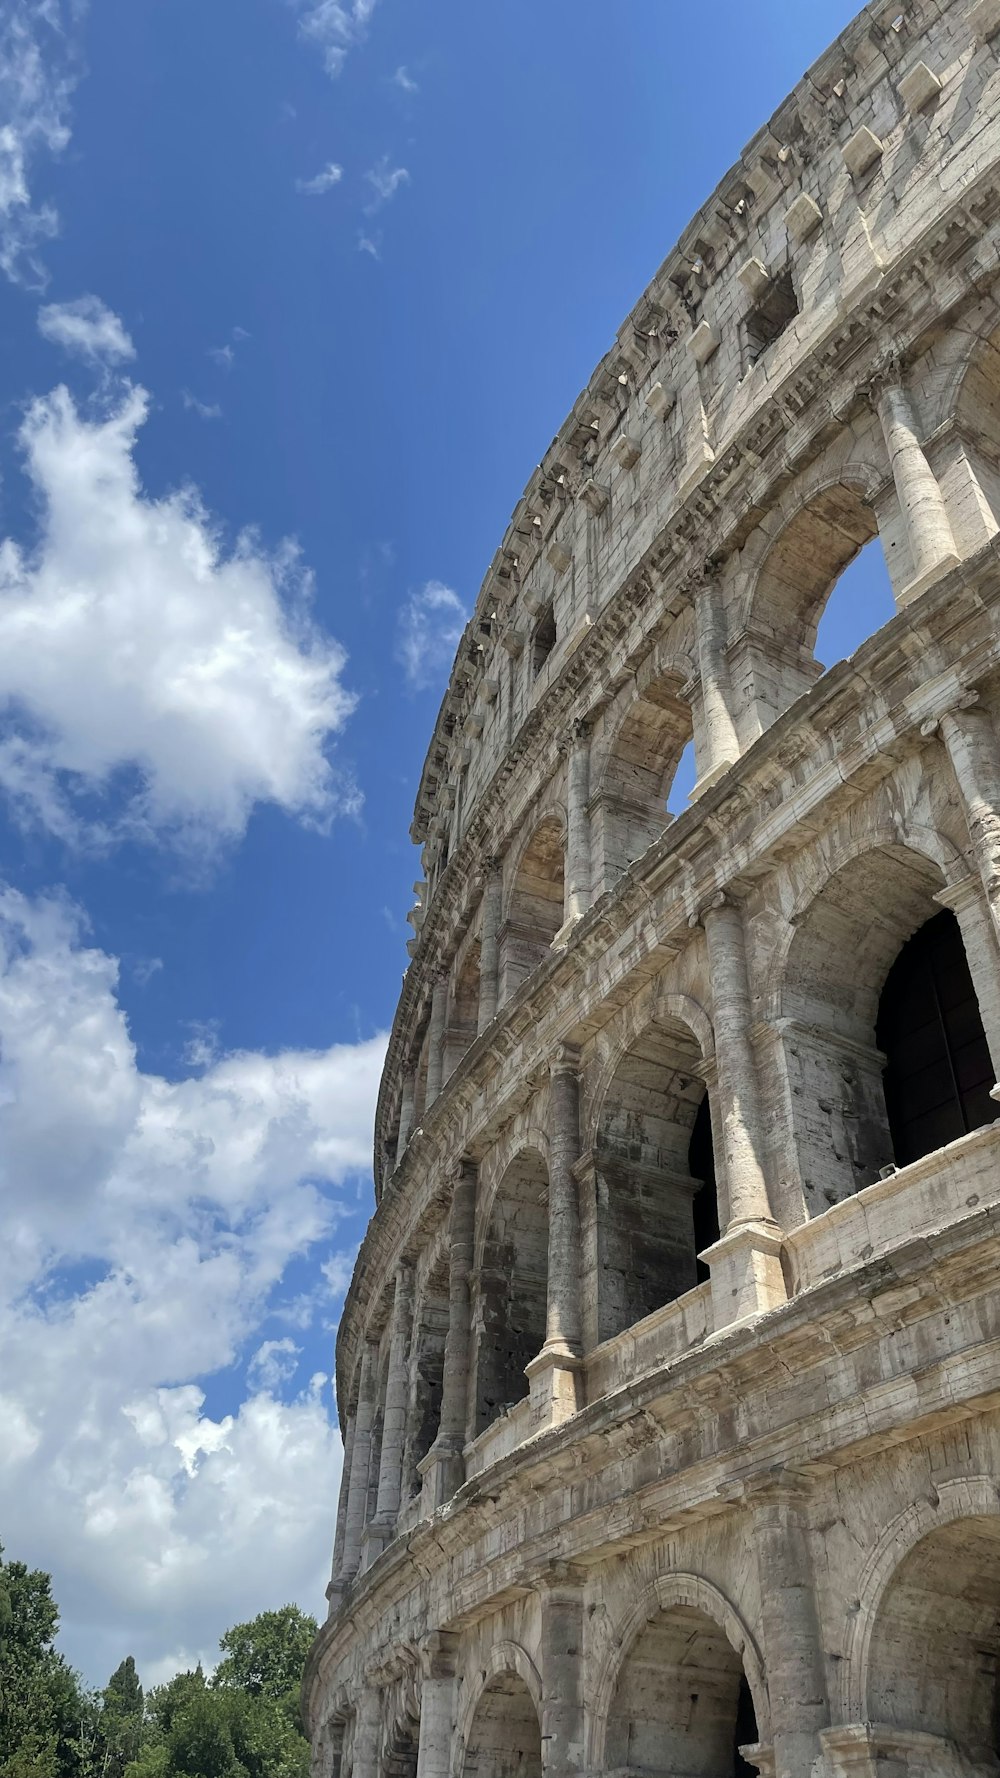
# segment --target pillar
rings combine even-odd
[[[415,1101],[415,1083],[413,1071],[408,1069],[403,1074],[401,1086],[400,1118],[395,1157],[396,1166],[400,1165],[407,1146],[413,1125]]]
[[[781,1232],[771,1213],[762,1161],[763,1133],[755,1060],[750,1036],[752,1021],[743,919],[740,908],[721,894],[702,915],[708,949],[716,1046],[717,1093],[730,1221],[720,1241],[702,1255],[711,1271],[713,1310],[716,1329],[784,1302],[786,1295],[780,1262]]]
[[[433,985],[428,1040],[428,1054],[425,1101],[425,1109],[429,1108],[440,1093],[442,1084],[444,1053],[444,1040],[447,1000],[447,979],[442,973],[435,978]]]
[[[993,922],[984,897],[983,886],[978,875],[971,875],[935,894],[933,898],[938,904],[953,911],[958,921],[995,1073],[1000,1081],[1000,956]],[[994,1087],[992,1097],[1000,1098],[1000,1088]]]
[[[591,835],[589,810],[590,788],[590,730],[587,722],[577,722],[574,727],[567,763],[567,848],[564,913],[565,923],[579,919],[589,908],[591,901]]]
[[[898,603],[904,606],[960,560],[940,487],[918,439],[916,421],[909,396],[893,376],[887,379],[875,393],[875,402],[907,535],[914,575],[898,596]]]
[[[338,1584],[342,1568],[345,1538],[348,1501],[356,1419],[356,1413],[348,1416],[344,1446],[331,1577],[326,1593],[332,1612],[336,1610],[339,1603],[340,1591]]]
[[[730,706],[731,688],[726,650],[725,624],[718,577],[706,575],[694,591],[698,662],[701,691],[701,721],[697,747],[699,776],[691,795],[692,802],[720,778],[739,757],[739,744]]]
[[[541,1725],[542,1766],[544,1778],[573,1778],[584,1769],[585,1753],[584,1709],[584,1644],[583,1573],[568,1564],[555,1562],[538,1583],[541,1611],[541,1664],[542,1698]]]
[[[499,988],[499,931],[502,915],[502,872],[500,860],[496,858],[487,858],[485,866],[480,943],[480,994],[477,1027],[478,1033],[482,1033],[492,1022],[497,1012]]]
[[[580,1156],[579,1050],[564,1044],[551,1065],[549,1099],[549,1177],[546,1338],[541,1352],[526,1367],[535,1419],[544,1425],[559,1422],[577,1411],[580,1401],[582,1346],[580,1227],[578,1189],[574,1168]]]
[[[367,1567],[393,1538],[400,1508],[409,1383],[409,1359],[413,1318],[413,1266],[405,1261],[398,1266],[395,1277],[386,1393],[384,1409],[377,1497],[375,1515],[365,1534]]]
[[[363,1349],[351,1460],[350,1478],[345,1520],[343,1558],[339,1580],[345,1587],[355,1576],[359,1566],[367,1506],[372,1435],[376,1404],[378,1357],[378,1341],[366,1338]]]
[[[462,1159],[455,1171],[450,1225],[449,1322],[445,1345],[439,1430],[433,1446],[420,1464],[426,1508],[432,1511],[449,1499],[464,1480],[464,1449],[467,1425],[471,1328],[470,1282],[473,1258],[478,1168],[472,1160]]]
[[[1000,750],[990,714],[975,701],[975,694],[969,694],[968,700],[941,716],[938,725],[959,786],[977,868],[983,884],[994,928],[1000,941]]]
[[[793,1482],[767,1484],[752,1500],[754,1538],[759,1576],[763,1654],[768,1684],[775,1778],[798,1778],[811,1771],[820,1750],[820,1733],[828,1724],[829,1718],[810,1552],[799,1499]]]
[[[366,1686],[359,1698],[356,1714],[353,1744],[352,1778],[379,1778],[380,1694],[373,1686]]]
[[[456,1718],[455,1679],[459,1639],[455,1634],[437,1632],[426,1637],[420,1647],[421,1682],[419,1735],[416,1778],[450,1778],[452,1741]]]

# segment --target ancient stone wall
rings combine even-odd
[[[1000,1646],[999,1314],[1000,1132],[993,1120],[1000,1036],[1000,0],[904,0],[866,8],[754,140],[668,257],[533,476],[477,600],[434,732],[413,820],[426,869],[378,1107],[375,1210],[338,1334],[337,1381],[346,1452],[327,1620],[304,1689],[319,1778],[494,1778],[612,1772],[727,1778],[730,1773],[996,1772]],[[828,672],[814,658],[818,622],[838,578],[866,545],[883,553],[897,614]],[[681,759],[693,745],[697,782],[683,814],[666,809]]]

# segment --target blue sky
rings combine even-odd
[[[0,0],[0,348],[5,368],[0,421],[0,1159],[8,1236],[0,1257],[0,1536],[10,1552],[53,1570],[68,1654],[97,1683],[130,1651],[149,1681],[212,1651],[227,1624],[291,1597],[321,1610],[340,1467],[329,1380],[336,1313],[370,1206],[369,1132],[383,1041],[398,993],[417,856],[406,837],[419,770],[456,636],[522,487],[616,329],[686,222],[748,139],[855,9],[848,0],[726,0],[698,9],[663,0],[169,0]],[[870,555],[826,621],[819,653],[832,662],[890,613]]]

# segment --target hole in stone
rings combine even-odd
[[[748,364],[754,364],[771,343],[777,340],[800,312],[791,272],[787,270],[773,280],[768,290],[749,313],[744,322],[744,334]]]
[[[840,660],[850,658],[859,646],[894,616],[895,605],[881,543],[876,536],[859,552],[837,580],[826,603],[817,631],[815,652],[818,662],[828,667]]]
[[[666,806],[669,813],[676,816],[682,814],[689,806],[690,794],[697,780],[697,769],[695,759],[693,740],[689,740],[683,750],[667,798]]]

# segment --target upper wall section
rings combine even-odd
[[[700,489],[766,458],[809,400],[808,367],[834,335],[846,368],[852,352],[844,321],[956,205],[982,170],[976,139],[990,117],[983,90],[996,75],[1000,0],[890,0],[865,8],[760,131],[689,226],[631,313],[525,490],[487,574],[457,656],[424,765],[411,833],[423,847],[424,878],[411,922],[418,932],[442,871],[526,721],[561,680],[577,646],[671,527],[683,533],[685,511],[692,514],[702,558],[718,546],[696,520]]]

